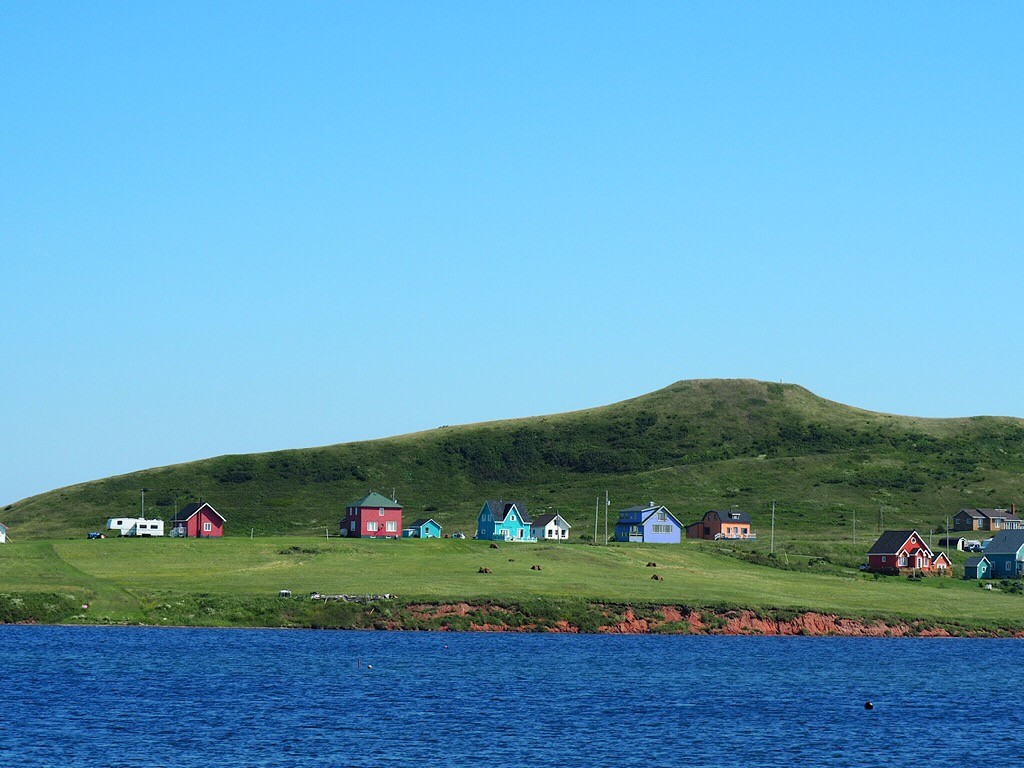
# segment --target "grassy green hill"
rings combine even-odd
[[[327,527],[335,531],[344,504],[374,489],[389,495],[393,487],[409,518],[428,514],[450,530],[473,530],[476,512],[487,497],[521,498],[534,514],[557,510],[574,525],[574,535],[586,534],[592,524],[595,498],[607,488],[616,508],[654,499],[667,505],[688,523],[710,508],[736,506],[751,512],[756,527],[766,532],[771,501],[778,501],[778,535],[781,541],[851,535],[854,512],[862,538],[875,530],[881,509],[887,527],[937,528],[960,507],[1003,506],[1020,499],[1024,459],[1024,421],[991,417],[935,420],[874,413],[821,399],[799,386],[744,380],[681,381],[660,391],[608,406],[564,414],[454,427],[372,441],[250,455],[232,455],[142,471],[66,487],[14,503],[0,513],[13,539],[80,537],[112,515],[135,514],[143,486],[149,515],[170,518],[175,508],[195,499],[208,500],[227,517],[229,535],[313,534]]]

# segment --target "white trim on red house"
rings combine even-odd
[[[208,508],[211,512],[219,517],[224,522],[226,522],[226,518],[218,512],[207,502],[203,502],[195,511],[187,517],[183,518],[179,518],[175,514],[175,522],[179,523],[186,522],[196,515],[200,513],[204,508]]]

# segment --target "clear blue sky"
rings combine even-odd
[[[564,411],[614,402],[688,378],[741,377],[796,382],[827,398],[866,408],[923,416],[1024,415],[1020,290],[1024,282],[1023,6],[1018,3],[138,3],[0,5],[0,340],[2,344],[0,502],[97,477],[215,455],[327,444],[473,421]]]

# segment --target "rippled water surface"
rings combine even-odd
[[[898,762],[950,766],[985,764],[1024,765],[1024,717],[1012,691],[1018,681],[1023,641],[720,637],[599,636],[0,626],[0,766],[90,767],[139,766],[550,766],[889,766]]]

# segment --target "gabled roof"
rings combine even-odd
[[[980,519],[987,518],[991,519],[1018,520],[1023,519],[1008,509],[998,508],[977,508],[975,509],[961,509],[959,513],[966,513],[971,517],[975,519]]]
[[[185,522],[195,515],[204,507],[214,514],[218,516],[222,521],[226,521],[226,518],[218,512],[207,502],[194,502],[186,505],[175,514],[172,523],[176,523]]]
[[[643,512],[660,509],[662,505],[655,504],[653,501],[646,505],[641,505],[619,510],[620,514],[624,513],[639,512]]]
[[[738,522],[750,524],[751,520],[748,513],[738,510],[711,510],[705,514],[705,518],[712,514],[716,515],[721,522]]]
[[[885,531],[868,551],[868,555],[875,554],[897,554],[912,536],[916,536],[921,543],[923,549],[930,553],[931,551],[924,542],[916,530]]]
[[[571,528],[571,526],[561,515],[557,514],[548,514],[542,515],[532,521],[532,525],[538,527],[543,527],[557,518],[560,519],[567,528]]]
[[[985,555],[1016,555],[1024,545],[1024,530],[1012,530],[1008,531],[1002,531],[992,538],[985,550]]]
[[[960,510],[958,514],[966,514],[972,518],[977,519],[987,517],[978,509],[965,509]]]
[[[493,518],[497,522],[503,522],[514,506],[518,512],[522,520],[526,524],[531,524],[531,520],[527,512],[526,503],[518,501],[494,500],[486,500],[485,505]]]
[[[984,562],[989,562],[990,565],[991,563],[986,556],[982,555],[983,556],[974,556],[968,559],[965,564],[965,568],[976,567],[980,565]]]
[[[348,508],[356,507],[363,508],[363,507],[376,508],[384,507],[401,509],[402,507],[398,502],[390,499],[376,492],[370,492],[369,494],[347,505]]]
[[[442,526],[432,519],[428,518],[421,518],[414,521],[406,527],[409,528],[414,528],[421,527],[429,523],[434,523],[439,529]]]

